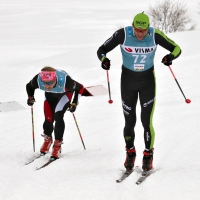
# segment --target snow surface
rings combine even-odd
[[[186,104],[182,95],[168,67],[161,64],[161,58],[169,52],[159,47],[155,58],[155,68],[157,80],[157,103],[154,118],[154,127],[156,132],[154,162],[155,171],[140,187],[134,183],[140,175],[135,171],[127,180],[119,184],[115,181],[124,171],[125,147],[123,136],[124,120],[121,105],[120,90],[121,56],[119,46],[107,55],[111,59],[112,65],[109,72],[113,104],[108,104],[108,95],[92,97],[82,97],[79,105],[75,114],[86,148],[84,151],[72,114],[68,112],[65,115],[66,126],[61,158],[46,168],[36,171],[36,167],[38,167],[48,160],[49,154],[27,166],[23,164],[34,155],[38,153],[43,141],[42,135],[43,113],[43,91],[36,90],[35,97],[37,101],[34,105],[35,153],[33,151],[31,113],[31,108],[26,104],[27,98],[25,86],[40,70],[44,66],[48,65],[65,70],[76,80],[86,86],[102,85],[107,87],[106,72],[101,69],[96,53],[99,46],[121,26],[129,25],[134,15],[149,8],[149,0],[137,1],[126,0],[124,4],[118,0],[103,0],[99,1],[87,0],[83,1],[79,0],[33,0],[0,0],[0,51],[1,55],[0,64],[0,86],[1,102],[16,101],[26,108],[25,110],[6,112],[0,113],[0,146],[1,150],[0,169],[0,200],[57,200],[81,200],[144,200],[148,199],[157,200],[200,200],[200,171],[199,146],[200,142],[199,125],[200,114],[199,65],[200,50],[199,27],[194,31],[169,34],[167,35],[182,47],[182,55],[173,62],[172,69],[187,98],[191,99],[191,104]],[[143,130],[140,120],[140,107],[138,102],[137,111],[138,115],[135,144],[137,151],[136,165],[142,166],[142,153],[144,149]],[[192,17],[199,21],[197,1],[191,1],[186,2]],[[152,0],[151,5],[157,1]]]

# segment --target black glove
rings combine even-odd
[[[165,65],[168,66],[172,65],[172,61],[174,58],[175,57],[171,54],[167,54],[169,55],[164,56],[161,62]]]
[[[102,61],[101,67],[105,70],[109,70],[110,68],[110,64],[111,66],[110,61],[107,57],[103,56],[105,57],[102,57],[101,61]]]
[[[31,97],[28,97],[27,103],[30,107],[31,106],[34,104],[35,100],[34,96],[29,96]]]
[[[72,113],[75,112],[77,106],[76,103],[72,103],[72,105],[71,103],[68,110]]]

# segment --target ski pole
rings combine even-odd
[[[187,104],[191,103],[191,100],[190,99],[186,99],[186,98],[177,80],[170,66],[168,66],[177,84],[182,94],[185,99],[185,101]]]
[[[74,120],[78,130],[80,137],[81,140],[84,148],[86,150],[83,140],[83,139],[80,132],[76,119],[74,113],[72,113]]]
[[[31,110],[32,122],[32,131],[33,145],[33,149],[35,153],[35,143],[34,130],[34,124],[33,111],[33,106],[31,106]]]
[[[113,100],[111,100],[111,96],[110,85],[109,77],[108,70],[106,70],[107,74],[107,78],[108,86],[109,95],[109,99],[108,103],[112,104],[113,102]]]

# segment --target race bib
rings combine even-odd
[[[134,64],[134,70],[136,71],[140,71],[144,70],[144,64]]]

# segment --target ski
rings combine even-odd
[[[49,162],[47,162],[43,165],[35,169],[38,170],[39,170],[47,166],[56,160],[58,159],[52,158],[51,158],[47,161]]]
[[[126,170],[119,179],[116,180],[117,183],[120,183],[121,182],[129,176],[134,170],[132,169],[130,170]]]
[[[154,168],[148,171],[142,171],[142,174],[136,182],[137,185],[141,184],[152,172],[153,174],[154,169]]]
[[[25,162],[25,165],[28,165],[33,162],[37,159],[45,155],[46,154],[41,154],[43,153],[40,154],[27,162]]]

